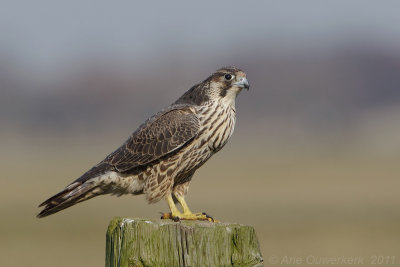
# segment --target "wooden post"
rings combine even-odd
[[[154,220],[119,218],[114,218],[109,225],[106,238],[106,267],[161,266],[263,266],[263,260],[260,252],[259,245],[254,228],[250,226],[228,223],[216,223],[201,221],[186,221],[174,222],[170,220]]]

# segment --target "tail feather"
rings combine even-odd
[[[99,183],[94,183],[95,178],[99,177],[110,169],[112,167],[105,162],[100,162],[68,186],[63,190],[55,195],[51,197],[39,205],[39,207],[45,207],[37,216],[39,218],[45,217],[67,208],[85,200],[87,200],[96,196],[103,193],[103,191]]]
[[[52,202],[52,201],[56,201],[56,199],[58,199],[63,196],[67,193],[72,191],[73,189],[82,184],[83,183],[75,182],[66,187],[66,188],[55,195],[46,200],[37,207],[42,207]]]
[[[90,183],[82,183],[84,184],[78,183],[80,184],[72,184],[66,188],[62,191],[40,204],[40,207],[44,205],[44,209],[37,215],[38,218],[42,218],[50,215],[60,211],[74,205],[78,203],[89,199],[98,195],[102,193],[101,187],[97,186]]]

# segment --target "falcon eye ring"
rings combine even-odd
[[[233,79],[233,76],[230,74],[225,74],[224,77],[227,81],[228,79],[228,81]]]

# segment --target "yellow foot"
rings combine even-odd
[[[162,214],[161,219],[171,219],[175,221],[186,220],[201,220],[213,222],[218,222],[215,220],[210,216],[203,212],[204,213],[187,213],[187,214],[178,212],[180,213],[173,213],[175,214],[169,213],[164,213]]]

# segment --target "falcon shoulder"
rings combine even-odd
[[[103,162],[110,164],[117,172],[126,172],[140,166],[144,166],[182,148],[186,144],[192,140],[197,134],[199,130],[199,120],[197,116],[189,105],[175,105],[165,110],[160,112],[148,120],[138,128],[122,146],[108,156]]]

